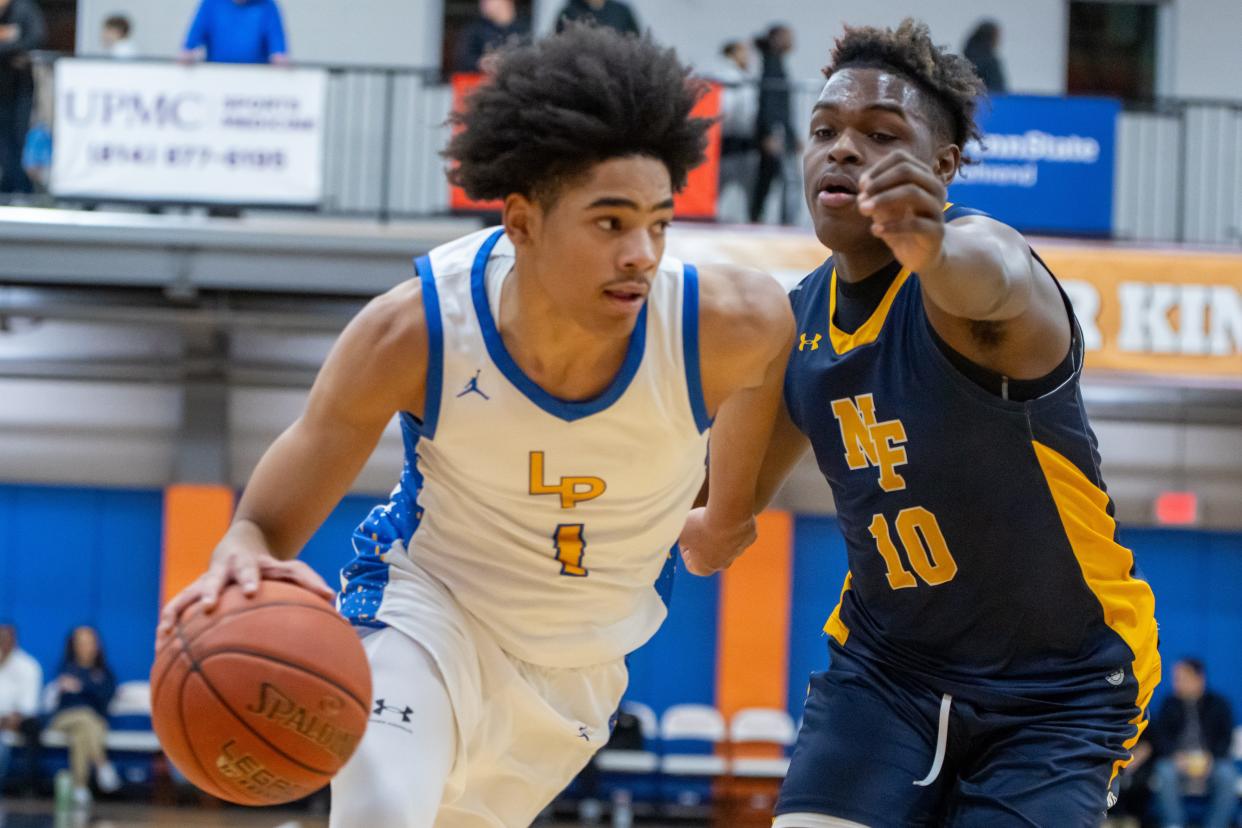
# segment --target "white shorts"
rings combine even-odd
[[[421,646],[439,670],[456,725],[441,732],[455,736],[450,767],[433,828],[526,827],[566,787],[608,739],[610,718],[618,707],[629,677],[623,659],[581,668],[549,668],[523,662],[505,653],[478,622],[465,612],[446,588],[404,555],[389,555],[402,561],[391,569],[376,618],[389,628],[370,634],[378,639],[398,631]],[[410,692],[402,672],[376,682],[371,727],[399,727],[401,715],[411,703],[402,701]],[[418,762],[409,759],[418,741],[389,740],[383,750],[406,753],[388,758],[417,772]],[[375,660],[384,658],[385,648],[364,640],[376,676],[393,675]],[[348,791],[334,788],[334,796],[367,797],[365,775],[351,780]],[[408,676],[411,685],[428,677]]]

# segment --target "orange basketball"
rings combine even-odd
[[[151,674],[154,728],[168,757],[190,781],[213,796],[243,805],[272,805],[299,799],[323,787],[349,758],[362,737],[368,720],[371,685],[369,666],[357,634],[332,606],[303,588],[281,581],[263,581],[256,596],[247,599],[236,584],[225,589],[211,615],[196,607],[185,613],[174,631],[161,640]]]

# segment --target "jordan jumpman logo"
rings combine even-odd
[[[465,387],[456,397],[459,398],[467,395],[471,393],[476,393],[486,400],[490,400],[490,397],[479,388],[478,382],[481,371],[480,369],[468,382]]]

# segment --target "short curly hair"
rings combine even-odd
[[[710,119],[691,117],[691,112],[708,88],[693,78],[671,49],[656,45],[648,36],[621,35],[609,29],[574,23],[558,34],[500,50],[489,78],[469,96],[463,110],[452,114],[449,122],[458,129],[443,154],[451,163],[447,177],[475,200],[501,199],[516,192],[550,204],[564,184],[597,163],[617,157],[648,156],[665,163],[675,191],[684,188],[689,172],[704,160]]]
[[[932,108],[940,133],[964,151],[969,141],[982,139],[975,117],[979,99],[985,92],[985,87],[971,63],[967,59],[933,43],[927,24],[907,17],[894,29],[871,27],[846,27],[844,34],[836,41],[829,65],[822,70],[827,78],[848,67],[879,68],[894,72],[913,81],[933,104]]]

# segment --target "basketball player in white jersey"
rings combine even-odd
[[[492,77],[469,101],[445,155],[456,164],[450,176],[476,199],[503,199],[503,227],[468,235],[417,260],[416,277],[371,302],[347,328],[324,364],[302,416],[270,447],[254,474],[208,572],[167,606],[164,628],[195,601],[213,606],[222,586],[233,579],[252,591],[260,577],[283,578],[332,594],[305,565],[291,560],[348,489],[395,414],[405,436],[406,468],[389,504],[377,507],[353,535],[354,559],[343,569],[338,608],[364,632],[375,694],[371,723],[355,755],[332,784],[334,828],[526,827],[603,745],[628,678],[623,657],[649,640],[667,615],[659,587],[671,577],[675,542],[703,480],[707,429],[718,410],[736,407],[770,423],[780,396],[760,392],[766,377],[783,370],[794,326],[780,285],[762,273],[727,267],[693,267],[662,255],[676,191],[703,156],[708,122],[689,116],[702,91],[672,53],[642,39],[575,27],[561,35],[501,53]]]

